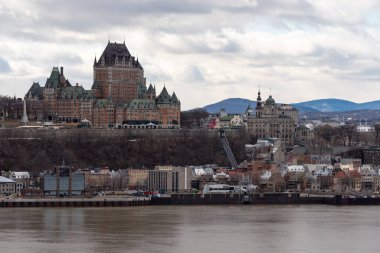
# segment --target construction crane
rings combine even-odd
[[[229,143],[226,137],[226,134],[224,130],[222,129],[219,130],[219,135],[221,139],[223,146],[225,152],[231,165],[232,169],[236,169],[238,166],[237,162],[233,154],[229,145]]]

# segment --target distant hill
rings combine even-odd
[[[228,113],[235,114],[239,114],[245,112],[245,111],[250,103],[253,108],[256,106],[256,101],[252,101],[247,99],[237,98],[229,98],[216,103],[205,106],[203,109],[210,113],[218,113],[223,107]]]
[[[361,103],[355,103],[350,101],[338,99],[331,98],[329,99],[323,99],[315,100],[291,104],[294,106],[302,113],[333,112],[340,112],[362,110],[376,110],[380,109],[380,100],[376,101]],[[234,114],[239,114],[244,112],[249,104],[254,108],[256,104],[256,101],[246,99],[238,98],[229,98],[213,104],[208,105],[202,108],[211,113],[218,113],[222,107],[229,113]]]
[[[365,110],[369,110],[380,109],[380,101],[375,101],[363,103],[355,103],[350,101],[330,98],[332,99],[322,99],[292,104],[296,107],[300,106],[304,106],[315,109],[322,112],[339,112],[348,111]]]
[[[339,112],[302,112],[300,113],[300,117],[305,117],[308,119],[320,120],[329,121],[344,121],[350,118],[355,122],[359,122],[373,124],[380,122],[380,110],[376,109],[372,109],[374,110],[359,110]]]

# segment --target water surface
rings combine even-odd
[[[322,205],[302,206],[269,205],[267,206],[159,206],[100,208],[10,208],[0,209],[0,246],[1,252],[13,253],[24,252],[163,252],[215,252],[219,253],[258,252],[369,252],[379,251],[380,243],[379,237],[380,221],[378,215],[380,208],[376,206],[356,207],[326,206]]]

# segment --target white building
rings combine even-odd
[[[3,195],[10,195],[15,193],[16,191],[16,183],[15,181],[5,177],[1,176],[0,177],[0,194]]]
[[[357,132],[362,133],[374,133],[375,131],[375,130],[374,126],[366,125],[358,125],[356,128]]]

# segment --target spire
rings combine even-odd
[[[251,109],[251,104],[249,103],[246,109],[246,113],[247,112]]]
[[[96,56],[95,54],[94,65],[95,66],[97,61]]]
[[[173,103],[178,103],[179,101],[175,93],[176,92],[173,92],[171,100]]]
[[[150,84],[148,88],[148,93],[153,93],[154,91],[152,84]]]
[[[164,87],[160,94],[157,98],[157,103],[164,104],[170,103],[171,99],[171,97],[168,93],[166,88],[164,85]]]
[[[260,108],[262,106],[262,102],[260,89],[259,89],[257,98],[256,107],[256,108]]]

